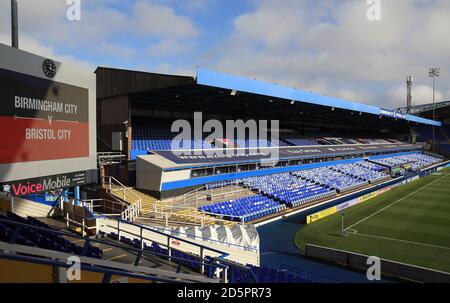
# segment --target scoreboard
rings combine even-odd
[[[3,69],[0,69],[0,123],[0,136],[3,147],[0,151],[0,164],[5,163],[27,162],[70,158],[89,157],[88,89],[36,77]]]
[[[95,182],[97,178],[96,159],[96,143],[95,76],[93,71],[83,72],[77,67],[0,44],[0,190],[16,195],[21,195],[75,186]]]

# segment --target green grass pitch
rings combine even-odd
[[[401,186],[368,201],[345,210],[344,215],[344,227],[347,231],[347,236],[343,236],[341,227],[342,221],[340,212],[303,227],[296,233],[294,241],[297,247],[304,251],[305,245],[308,243],[350,251],[443,271],[450,272],[450,172],[448,168],[435,174]]]

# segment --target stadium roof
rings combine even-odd
[[[433,109],[437,110],[443,108],[450,107],[450,101],[443,101],[441,102],[437,102],[433,104],[434,103],[423,104],[412,106],[411,107],[411,113],[416,114],[420,114],[434,110]],[[398,111],[402,112],[406,112],[407,111],[407,107],[403,107],[398,109]]]
[[[211,117],[226,120],[244,119],[277,120],[283,123],[289,128],[294,128],[298,125],[315,128],[330,126],[334,129],[343,128],[350,130],[378,131],[398,128],[408,129],[408,123],[434,125],[441,126],[439,122],[374,106],[308,92],[300,89],[289,88],[274,84],[199,68],[195,77],[172,75],[165,75],[152,73],[103,67],[98,67],[96,71],[97,79],[97,98],[106,102],[119,96],[128,95],[134,115],[131,121],[136,121],[137,113],[147,112],[151,109],[157,111],[192,113],[193,112],[205,112]]]
[[[208,70],[206,69],[198,68],[196,80],[197,84],[233,90],[284,99],[290,102],[301,102],[356,112],[370,114],[378,116],[386,116],[394,119],[398,119],[430,125],[441,126],[441,122],[401,113],[395,110],[390,110],[381,108],[371,105],[349,101],[342,99],[321,95],[294,88],[289,88],[274,84],[232,75]]]

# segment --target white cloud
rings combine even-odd
[[[170,39],[175,47],[181,44],[178,40],[186,40],[196,37],[199,31],[194,24],[188,17],[177,14],[171,7],[161,4],[155,4],[156,1],[134,1],[130,3],[129,11],[123,11],[117,7],[119,0],[108,0],[82,1],[81,21],[67,21],[66,16],[66,11],[68,7],[65,0],[20,0],[19,5],[19,17],[20,39],[24,38],[38,40],[57,48],[61,48],[68,52],[75,50],[82,51],[87,54],[98,54],[127,60],[137,56],[138,52],[143,50],[141,44],[160,43],[165,40]],[[0,6],[0,34],[9,35],[10,31],[10,6],[9,1],[1,1]],[[127,45],[121,41],[135,39],[136,43]]]
[[[71,75],[75,78],[82,79],[86,76],[86,73],[95,73],[96,65],[86,61],[80,60],[71,56],[58,53],[52,47],[44,45],[32,39],[24,38],[20,40],[20,46],[22,50],[32,53],[61,62],[70,67],[71,72],[75,74]],[[5,35],[0,35],[0,43],[6,44],[10,44],[10,37]]]
[[[154,56],[171,56],[184,53],[189,52],[193,49],[192,43],[179,40],[177,39],[170,38],[166,39],[162,39],[158,44],[152,45],[149,49],[150,54]]]
[[[235,18],[233,31],[222,45],[222,50],[210,56],[204,65],[221,70],[263,80],[279,82],[325,94],[388,107],[404,106],[406,94],[405,76],[412,75],[415,79],[415,98],[425,100],[428,92],[425,88],[429,85],[428,70],[429,66],[440,66],[442,71],[438,89],[446,94],[440,93],[439,99],[446,98],[450,99],[450,81],[445,81],[450,72],[450,42],[444,38],[450,36],[450,2],[445,0],[427,1],[412,1],[406,0],[382,1],[382,20],[378,22],[368,21],[366,17],[367,6],[365,1],[352,0],[338,1],[306,1],[286,0],[281,3],[275,0],[255,0],[253,10]]]
[[[169,7],[141,1],[135,3],[133,10],[133,16],[132,26],[136,28],[136,33],[160,36],[170,36],[193,37],[197,35],[198,31],[191,21],[187,17],[176,15],[173,9]]]
[[[423,85],[419,85],[417,86],[413,86],[412,93],[412,105],[417,105],[431,103],[433,94],[433,89],[431,86]],[[392,89],[389,94],[393,100],[399,100],[403,99],[401,106],[406,106],[406,86],[400,86]],[[435,98],[436,102],[444,101],[443,93],[439,90],[435,90]]]

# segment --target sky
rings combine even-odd
[[[93,72],[97,66],[102,66],[171,74],[195,75],[196,66],[248,77],[327,95],[388,108],[395,108],[406,104],[406,77],[410,75],[414,77],[413,104],[429,103],[432,99],[432,80],[427,75],[429,67],[441,67],[441,74],[436,83],[436,101],[450,100],[450,0],[380,0],[380,20],[369,20],[367,13],[374,0],[81,0],[81,20],[67,20],[68,0],[19,0],[20,48],[60,61],[78,66],[78,70]],[[0,0],[0,43],[10,44],[10,0]]]

